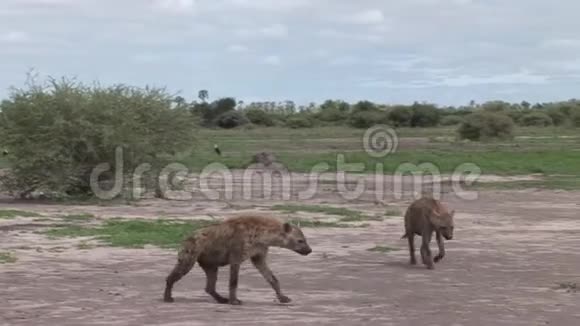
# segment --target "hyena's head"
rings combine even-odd
[[[433,221],[432,221],[436,228],[438,232],[440,232],[443,237],[448,240],[453,240],[454,222],[454,216],[455,210],[450,211],[444,210],[440,212],[434,212],[433,217]]]
[[[290,250],[294,251],[300,254],[306,256],[312,252],[312,250],[308,244],[304,235],[300,228],[289,223],[283,223],[283,247]]]

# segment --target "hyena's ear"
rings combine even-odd
[[[292,226],[287,222],[283,224],[283,229],[285,233],[290,233],[292,230]]]
[[[454,208],[450,213],[450,216],[453,217],[454,217],[455,212]]]

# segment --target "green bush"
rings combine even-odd
[[[364,111],[354,112],[350,117],[348,122],[351,127],[358,128],[369,128],[377,124],[385,123],[387,116],[385,112],[380,111]]]
[[[457,125],[462,123],[464,119],[460,116],[454,115],[449,115],[444,117],[443,117],[440,122],[441,125],[446,126],[450,126]]]
[[[567,115],[558,108],[551,108],[546,111],[546,113],[551,119],[554,125],[558,126],[563,125],[565,124],[568,119]]]
[[[135,168],[143,163],[151,163],[153,174],[175,154],[191,147],[195,122],[187,108],[172,109],[172,97],[162,90],[153,88],[140,89],[121,85],[106,87],[90,87],[63,79],[59,81],[51,79],[47,87],[31,83],[28,89],[16,89],[11,92],[9,100],[3,101],[0,108],[0,143],[12,154],[8,157],[11,168],[2,181],[3,188],[24,197],[36,190],[49,190],[60,195],[92,195],[90,180],[91,172],[101,163],[110,163],[111,173],[103,173],[99,182],[112,180],[115,170],[121,172],[116,162],[116,149],[122,149],[123,174],[129,179]]]
[[[403,127],[410,126],[413,113],[409,107],[401,106],[397,106],[392,108],[388,114],[388,120],[396,127]]]
[[[252,124],[270,127],[275,125],[275,121],[271,114],[261,109],[256,108],[253,108],[246,110],[245,115]]]
[[[236,111],[229,111],[222,114],[216,118],[216,125],[221,128],[228,129],[235,128],[246,124],[250,121],[240,112]]]
[[[338,101],[326,100],[320,107],[320,111],[316,115],[316,119],[325,122],[334,122],[332,123],[345,122],[348,118],[348,114],[350,107],[348,103],[342,101]]]
[[[432,105],[428,104],[422,104],[416,103],[411,106],[411,112],[410,127],[431,127],[435,126],[439,123],[440,117],[440,113],[436,107]]]
[[[313,123],[312,120],[305,116],[290,116],[285,122],[286,126],[293,129],[305,128],[309,128],[313,127]]]
[[[514,122],[510,117],[502,113],[489,111],[478,111],[466,116],[464,121],[458,129],[459,136],[464,139],[474,140],[487,140],[496,138],[501,139],[508,139],[513,138]]]
[[[570,119],[572,126],[577,127],[577,128],[580,127],[580,107],[576,107],[570,111]]]
[[[552,118],[548,115],[542,112],[533,112],[524,115],[520,118],[519,123],[523,126],[531,126],[544,127],[551,126],[553,123]]]

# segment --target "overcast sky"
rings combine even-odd
[[[0,0],[0,97],[6,97],[9,85],[22,86],[28,69],[33,68],[42,76],[74,76],[83,81],[97,80],[104,84],[123,83],[138,86],[162,86],[191,100],[195,98],[199,89],[208,89],[211,99],[230,95],[241,100],[292,100],[302,103],[330,98],[351,101],[366,99],[387,103],[410,103],[416,100],[445,104],[465,104],[472,100],[543,101],[562,100],[580,96],[580,0],[214,0]]]

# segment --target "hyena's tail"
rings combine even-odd
[[[166,287],[164,293],[164,301],[169,302],[173,302],[172,295],[172,291],[173,285],[177,282],[191,270],[197,260],[199,253],[199,248],[197,248],[195,239],[189,239],[185,241],[183,248],[179,251],[178,256],[178,260],[173,269],[166,279]]]

